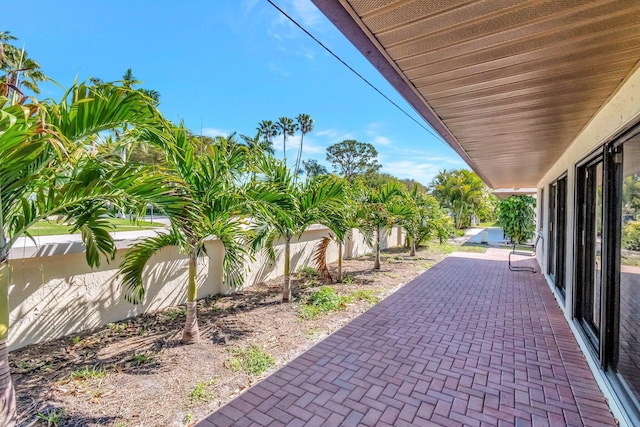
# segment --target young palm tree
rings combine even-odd
[[[186,222],[175,221],[170,233],[148,238],[133,246],[126,254],[120,270],[127,293],[126,297],[128,301],[139,304],[145,297],[145,285],[142,278],[144,268],[151,257],[161,249],[170,246],[177,246],[188,253],[189,263],[187,290],[187,317],[181,341],[186,344],[200,339],[196,312],[197,296],[196,275],[198,258],[205,253],[205,241],[213,235],[223,243],[225,250],[223,269],[225,282],[232,287],[242,285],[244,259],[247,254],[242,244],[244,237],[246,198],[240,184],[242,177],[242,168],[246,160],[247,148],[236,144],[231,139],[221,139],[200,153],[186,129],[180,127],[161,135],[150,133],[148,139],[163,148],[169,163],[168,172],[184,183],[179,190],[193,202],[194,215]]]
[[[485,185],[479,177],[474,173],[465,169],[460,170],[448,171],[445,170],[438,173],[432,183],[433,195],[445,206],[451,210],[454,220],[456,228],[461,229],[468,225],[470,216],[478,209],[484,200],[485,189]]]
[[[270,259],[275,259],[274,242],[278,239],[284,239],[284,269],[283,302],[288,303],[291,299],[290,274],[290,246],[293,238],[300,235],[313,223],[326,224],[331,217],[340,214],[339,210],[343,203],[344,195],[342,180],[334,176],[324,176],[308,179],[302,183],[297,183],[291,172],[284,163],[276,160],[272,157],[266,157],[259,164],[257,170],[257,182],[250,192],[253,199],[262,194],[261,202],[253,214],[255,221],[253,228],[254,235],[252,249],[264,248]]]
[[[297,155],[294,171],[297,175],[300,168],[300,165],[303,147],[303,143],[304,135],[312,131],[313,127],[314,120],[307,114],[299,114],[296,119],[298,128],[300,130],[301,136],[299,149]]]
[[[332,233],[331,238],[335,241],[338,247],[336,282],[342,283],[342,267],[343,249],[347,239],[351,237],[352,229],[358,226],[357,217],[357,205],[354,197],[346,179],[343,179],[344,191],[344,198],[339,215],[332,215],[326,218],[324,225],[328,227]],[[326,253],[322,256],[326,259]],[[323,248],[326,252],[327,247]]]
[[[87,155],[84,144],[94,135],[126,124],[134,126],[156,126],[162,118],[144,96],[125,88],[108,85],[92,87],[81,84],[71,88],[60,102],[11,104],[7,98],[0,98],[0,231],[0,425],[13,426],[16,422],[14,390],[8,368],[7,341],[9,326],[9,308],[8,289],[11,282],[9,271],[9,252],[20,236],[29,236],[29,227],[52,215],[60,215],[75,229],[79,229],[86,248],[86,259],[90,266],[99,266],[102,255],[111,258],[115,255],[115,244],[108,232],[110,225],[105,219],[107,202],[117,206],[125,203],[142,211],[149,201],[174,218],[182,218],[186,206],[183,198],[176,193],[177,183],[155,173],[148,167],[122,163],[117,156],[97,157]]]
[[[275,152],[273,148],[273,139],[278,133],[278,129],[276,125],[272,121],[268,120],[264,120],[259,123],[259,125],[257,129],[262,135],[266,144],[263,145],[264,149],[263,150],[266,154],[274,155]]]
[[[444,214],[437,200],[431,195],[425,194],[420,192],[418,183],[414,183],[412,190],[404,193],[404,204],[410,209],[398,218],[398,224],[404,228],[408,235],[411,247],[410,256],[416,256],[416,247],[425,239],[437,236],[441,243],[447,238],[451,236],[453,229],[453,224],[448,216]]]
[[[380,243],[382,230],[393,226],[398,217],[409,214],[412,210],[401,202],[401,198],[404,188],[402,184],[396,181],[391,181],[384,185],[378,189],[364,189],[357,201],[359,202],[357,218],[360,225],[359,227],[369,239],[373,241],[375,253],[374,270],[380,270]]]
[[[296,130],[298,130],[298,125],[292,121],[293,119],[286,117],[280,117],[277,123],[275,124],[277,129],[278,134],[283,135],[283,154],[284,164],[286,165],[287,160],[286,151],[286,146],[287,136],[293,136]]]

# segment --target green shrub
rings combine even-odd
[[[357,282],[354,276],[346,275],[342,277],[342,283],[349,285],[354,284]]]
[[[318,277],[318,274],[315,268],[308,266],[301,266],[298,270],[298,276],[306,280],[312,279]]]
[[[99,368],[95,367],[90,367],[86,366],[73,371],[70,375],[70,380],[75,380],[100,379],[106,377],[107,373],[104,369]]]
[[[622,247],[629,250],[634,251],[640,251],[640,222],[630,222],[623,228],[622,241]]]
[[[325,312],[336,310],[344,304],[343,297],[342,297],[336,293],[335,289],[327,286],[322,286],[319,290],[315,292],[310,295],[308,304],[312,305],[317,306],[320,311]]]
[[[320,313],[320,311],[318,307],[313,305],[304,304],[299,307],[298,312],[300,319],[305,320],[310,320],[319,317]]]
[[[503,229],[506,235],[510,237],[512,242],[517,244],[524,243],[532,238],[535,233],[535,214],[534,209],[536,205],[536,201],[532,196],[511,196],[502,200],[499,205],[499,218],[498,223]]]
[[[62,420],[67,416],[66,412],[64,408],[54,408],[56,409],[51,409],[46,413],[38,413],[37,416],[38,419],[46,422],[48,427],[57,427]]]
[[[375,305],[376,304],[380,301],[380,298],[375,295],[372,289],[360,289],[356,291],[352,294],[352,295],[355,300],[363,300]]]
[[[250,375],[259,375],[275,365],[275,358],[257,345],[253,345],[240,349],[229,349],[233,356],[231,360],[231,368],[235,371],[243,371]]]
[[[208,402],[214,396],[206,389],[216,383],[214,378],[213,380],[209,381],[198,382],[189,393],[189,399],[193,405],[202,402]]]
[[[338,295],[334,289],[327,286],[323,286],[317,291],[311,294],[307,299],[306,303],[301,305],[299,309],[299,316],[304,320],[312,319],[317,317],[321,314],[345,308],[347,303],[351,302],[351,297],[347,295]]]

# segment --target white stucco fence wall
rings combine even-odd
[[[115,259],[109,263],[103,262],[99,268],[92,269],[87,265],[83,246],[76,237],[65,236],[59,241],[49,239],[38,246],[14,247],[10,258],[11,284],[9,291],[10,299],[10,320],[9,349],[14,350],[29,344],[45,341],[91,329],[142,314],[185,303],[188,266],[188,258],[175,247],[166,248],[153,257],[143,271],[147,292],[143,303],[136,305],[125,302],[117,269],[130,245],[137,240],[128,233],[121,233],[116,240],[118,249]],[[220,241],[211,240],[206,243],[207,255],[199,260],[197,274],[198,298],[231,292],[223,283],[221,272],[224,248]],[[314,248],[321,239],[331,233],[323,226],[313,226],[298,238],[294,238],[291,245],[291,271],[295,273],[301,266],[312,265]],[[256,254],[255,261],[248,263],[245,278],[246,287],[283,275],[283,242],[279,240],[276,244],[276,260],[272,264],[262,253]],[[355,229],[350,243],[356,250],[351,254],[344,253],[344,258],[355,257],[371,252],[362,235]],[[381,247],[395,246],[402,241],[402,233],[397,227],[384,234]],[[338,254],[337,244],[332,243],[327,252],[327,262],[336,262]],[[153,235],[155,232],[141,232],[136,235]]]

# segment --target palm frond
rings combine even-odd
[[[173,232],[169,234],[159,234],[156,236],[147,238],[131,247],[126,253],[123,261],[120,266],[120,274],[122,278],[122,285],[125,292],[124,296],[127,301],[136,304],[142,302],[146,292],[143,281],[143,277],[144,268],[153,255],[163,248],[171,246],[180,246],[184,243],[180,235]]]
[[[318,274],[320,278],[326,282],[331,282],[332,278],[327,265],[327,250],[331,242],[331,237],[323,237],[317,244],[314,250],[313,257],[313,261],[315,265]]]

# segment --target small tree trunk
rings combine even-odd
[[[0,425],[10,427],[17,425],[16,403],[15,398],[15,392],[9,370],[8,351],[7,344],[9,321],[9,300],[8,296],[9,280],[9,270],[7,261],[0,260]]]
[[[189,279],[188,288],[187,309],[185,325],[183,332],[182,341],[183,344],[188,344],[199,340],[200,338],[199,330],[197,320],[197,310],[196,312],[197,298],[196,273],[197,269],[197,255],[195,249],[189,253]]]
[[[337,275],[336,279],[337,283],[341,283],[342,281],[342,250],[343,252],[342,242],[338,242],[338,250],[337,271]]]
[[[380,270],[381,267],[380,262],[380,228],[376,229],[375,251],[375,255],[374,270]]]
[[[290,238],[287,238],[285,242],[284,263],[284,279],[283,296],[282,303],[289,303],[291,299],[290,273]]]
[[[411,257],[415,257],[416,253],[416,242],[415,244],[416,239],[413,237],[410,238],[411,244],[411,248],[410,255]]]

